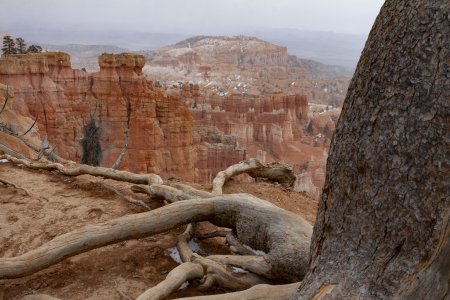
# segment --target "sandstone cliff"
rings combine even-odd
[[[144,71],[152,80],[158,80],[169,88],[182,82],[187,82],[200,85],[204,94],[211,94],[223,96],[235,93],[258,95],[268,93],[281,92],[287,94],[299,94],[306,95],[311,102],[341,106],[350,78],[343,75],[338,68],[299,58],[288,54],[288,49],[253,37],[245,36],[226,37],[222,36],[197,36],[160,49],[156,51],[144,53],[147,61]]]
[[[204,89],[195,84],[183,84],[180,88],[165,90],[145,79],[142,70],[145,63],[143,56],[132,54],[104,54],[99,57],[100,72],[89,73],[71,68],[69,55],[61,52],[50,52],[38,54],[8,56],[0,59],[0,82],[9,85],[15,96],[10,108],[29,119],[27,124],[36,118],[40,136],[48,136],[50,144],[56,146],[58,155],[79,162],[82,154],[80,144],[83,126],[92,118],[102,130],[101,141],[104,159],[101,165],[112,166],[128,138],[128,145],[121,165],[122,169],[146,172],[155,172],[164,176],[199,182],[210,182],[217,172],[232,164],[250,157],[255,157],[263,161],[279,160],[293,164],[298,177],[297,188],[315,196],[323,184],[327,149],[336,118],[331,118],[324,105],[310,106],[305,96],[284,94],[280,92],[264,93],[259,95],[236,92],[226,95],[204,93]],[[304,132],[310,123],[312,132]]]
[[[309,105],[306,96],[277,93],[259,95],[241,94],[235,93],[227,96],[211,95],[205,96],[198,85],[184,84],[177,94],[173,89],[171,93],[179,95],[184,103],[191,111],[196,123],[196,133],[200,135],[203,141],[208,141],[208,155],[204,155],[205,159],[198,159],[197,164],[207,163],[207,167],[198,164],[197,169],[202,169],[207,172],[202,174],[202,181],[207,181],[219,171],[223,169],[230,160],[240,157],[246,158],[255,157],[263,162],[280,161],[292,164],[298,176],[296,190],[307,192],[310,196],[318,196],[325,179],[325,171],[327,152],[335,122],[339,114],[338,110],[326,110],[327,106],[323,105]],[[310,123],[312,128],[311,133],[306,130]]]
[[[207,156],[207,168],[199,167],[207,172],[201,174],[201,180],[206,180],[222,168],[219,157],[229,157],[237,154],[229,149],[245,150],[245,157],[255,157],[263,161],[281,161],[293,164],[298,177],[296,188],[316,197],[323,186],[328,147],[340,110],[332,107],[340,107],[350,78],[336,78],[340,70],[311,61],[303,60],[288,54],[288,49],[253,37],[244,36],[226,37],[198,36],[146,54],[145,74],[164,88],[170,94],[179,96],[191,111],[197,125],[206,126],[219,140],[221,136],[235,136],[237,148],[229,144],[217,143],[209,143],[199,162],[204,163]]]
[[[152,82],[146,80],[142,73],[144,58],[139,55],[125,53],[117,55],[105,54],[99,57],[100,71],[92,74],[71,68],[69,55],[59,52],[7,56],[0,59],[0,82],[11,87],[16,97],[12,108],[26,116],[38,119],[40,135],[47,135],[50,143],[56,146],[59,155],[79,162],[81,154],[79,142],[82,137],[82,127],[92,117],[102,129],[103,165],[111,166],[116,159],[125,139],[125,134],[129,135],[128,149],[122,163],[123,168],[135,171],[154,172],[170,176],[178,176],[188,180],[193,180],[195,176],[194,164],[196,159],[196,154],[193,142],[193,132],[194,122],[189,111],[183,106],[177,98],[168,96],[161,91],[153,88]]]

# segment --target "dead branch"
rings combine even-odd
[[[21,153],[17,152],[2,144],[0,144],[0,152],[2,152],[10,156],[17,157],[17,158],[26,160],[27,158],[23,155]]]
[[[208,239],[218,237],[226,237],[229,232],[231,232],[231,230],[219,230],[217,231],[211,232],[203,234],[200,234],[196,235],[196,238],[200,240]]]
[[[133,192],[138,193],[145,193],[149,195],[153,198],[162,200],[166,200],[172,203],[173,202],[196,198],[209,198],[215,196],[210,193],[205,191],[197,190],[193,188],[186,185],[175,185],[184,189],[182,190],[177,188],[162,184],[155,184],[146,187],[136,186],[132,186],[131,188]]]
[[[11,186],[17,189],[19,188],[18,186],[11,182],[7,180],[0,178],[0,183],[4,183],[3,184]]]
[[[156,210],[142,213],[129,215],[109,221],[95,225],[90,225],[70,232],[57,237],[45,244],[35,249],[16,257],[8,258],[0,258],[0,279],[13,278],[21,277],[30,274],[54,264],[68,257],[100,247],[125,240],[143,237],[160,233],[179,225],[188,223],[194,220],[201,220],[214,214],[214,206],[210,203],[205,203],[205,200],[199,200],[195,202],[180,202],[175,205],[169,205]]]
[[[31,169],[56,170],[67,176],[77,176],[85,174],[110,179],[138,184],[153,184],[162,183],[162,180],[160,176],[153,174],[138,174],[125,171],[112,170],[111,168],[97,167],[73,163],[69,165],[65,165],[58,163],[49,163],[33,162],[25,158],[17,158],[14,156],[8,154],[0,155],[0,158],[8,159],[10,161],[16,164],[21,164]]]
[[[252,158],[229,167],[225,170],[218,173],[214,179],[212,184],[213,186],[212,194],[217,195],[222,194],[222,187],[231,177],[245,173],[255,178],[265,178],[269,180],[277,182],[286,186],[292,186],[296,178],[290,166],[285,164],[277,163],[263,164],[256,159]]]
[[[300,286],[300,282],[290,284],[282,285],[272,285],[262,284],[256,285],[246,290],[242,291],[216,295],[205,296],[201,296],[182,298],[184,300],[230,300],[234,299],[245,300],[289,300],[295,293]]]
[[[37,161],[40,160],[43,155],[45,154],[45,150],[49,149],[50,148],[49,146],[47,137],[45,135],[45,137],[41,139],[41,145],[37,154],[36,158],[33,160]]]
[[[174,291],[178,289],[184,282],[194,279],[198,278],[202,278],[204,273],[202,266],[199,264],[189,262],[185,262],[177,267],[170,271],[165,280],[161,282],[157,285],[149,289],[139,296],[136,300],[157,300],[164,299]]]
[[[169,182],[168,185],[184,192],[187,196],[187,197],[198,198],[210,198],[214,196],[212,193],[205,191],[196,189],[188,185],[180,183],[173,183]]]
[[[6,88],[6,92],[5,101],[1,109],[0,110],[0,114],[2,113],[5,108],[7,103],[9,99],[9,95],[8,91],[9,87],[7,84]]]
[[[38,117],[37,115],[34,121],[30,127],[22,134],[19,136],[22,137],[26,135],[26,134],[32,130],[32,129],[36,124]]]
[[[131,117],[131,105],[130,101],[126,98],[127,108],[127,127],[125,132],[124,143],[122,147],[118,157],[111,168],[113,169],[117,169],[120,165],[123,158],[126,152],[128,146],[129,140],[130,121]]]
[[[61,299],[57,298],[47,295],[43,294],[31,294],[33,295],[28,295],[21,298],[20,300],[59,300]]]
[[[130,203],[144,207],[148,211],[152,209],[143,201],[124,194],[119,191],[111,186],[109,186],[105,184],[101,184],[103,187],[104,188],[116,194],[116,195]]]
[[[271,268],[266,259],[262,256],[248,256],[226,255],[209,255],[208,259],[215,261],[224,265],[234,266],[251,272],[258,275],[263,276],[267,278],[271,278],[270,272]]]
[[[114,169],[120,168],[119,167],[124,156],[127,150],[128,145],[129,141],[129,134],[128,130],[125,132],[124,143],[118,156],[111,168]]]
[[[177,247],[184,263],[170,272],[164,281],[143,293],[139,299],[162,299],[171,293],[187,280],[202,278],[204,282],[198,287],[205,290],[215,284],[231,290],[241,290],[267,282],[267,278],[290,281],[297,281],[302,278],[308,265],[309,245],[312,226],[300,217],[277,207],[265,201],[246,194],[224,195],[213,197],[213,193],[198,190],[189,186],[177,183],[163,185],[160,177],[152,174],[138,174],[87,165],[34,162],[5,154],[1,156],[16,164],[20,164],[33,169],[56,170],[68,176],[75,176],[83,174],[140,184],[147,184],[145,188],[141,186],[133,186],[132,191],[144,192],[156,198],[160,198],[173,203],[159,209],[144,213],[126,216],[93,226],[89,226],[64,234],[33,250],[14,258],[0,258],[0,279],[20,277],[40,270],[71,256],[116,242],[160,233],[180,225],[202,221],[209,221],[218,226],[233,229],[229,231],[212,234],[206,237],[225,235],[228,242],[236,252],[247,254],[255,254],[244,245],[266,251],[267,256],[217,256],[203,257],[193,253],[188,244],[193,234],[193,225],[188,225],[186,231],[178,237]],[[227,169],[220,184],[240,172],[248,172],[259,168],[260,163],[255,159]],[[246,270],[237,272],[234,267]],[[117,194],[118,190],[106,187],[111,190]]]
[[[255,252],[250,249],[249,249],[242,244],[236,237],[231,230],[226,234],[226,240],[227,242],[230,246],[230,250],[235,253],[242,255],[255,255]]]
[[[218,237],[224,237],[226,238],[226,242],[230,245],[230,250],[235,253],[237,253],[241,255],[255,255],[255,252],[250,249],[246,247],[241,243],[239,241],[235,236],[231,230],[218,230],[220,231],[216,231],[196,236],[200,240]]]
[[[185,231],[177,237],[177,248],[179,252],[181,260],[184,262],[190,262],[193,255],[193,251],[190,248],[188,244],[189,240],[192,238],[194,231],[194,226],[192,223],[187,226]]]
[[[115,279],[114,284],[115,282],[115,287],[116,291],[120,294],[120,296],[127,300],[132,300],[132,298],[127,295],[119,288],[118,283]]]
[[[309,246],[312,229],[311,225],[297,215],[283,210],[265,201],[246,194],[232,194],[219,196],[207,199],[195,199],[187,201],[181,201],[147,212],[125,216],[92,226],[87,226],[62,235],[35,249],[16,257],[8,258],[0,258],[0,279],[20,277],[40,270],[56,263],[68,257],[116,242],[157,234],[180,225],[200,221],[210,221],[218,226],[233,228],[238,233],[238,238],[254,248],[259,249],[263,248],[267,253],[266,259],[271,266],[271,274],[281,280],[294,281],[301,279],[308,265]],[[218,263],[213,264],[211,260],[196,256],[195,260],[205,268],[212,269],[211,273],[220,274],[219,280],[227,275]],[[227,282],[220,282],[223,286],[227,287]],[[247,287],[240,283],[241,289]]]
[[[0,183],[2,183],[6,185],[8,185],[18,190],[20,190],[24,192],[27,196],[30,196],[29,192],[25,189],[7,180],[0,178]]]
[[[231,290],[241,290],[246,289],[252,286],[263,283],[267,283],[267,280],[262,277],[252,273],[236,273],[231,269],[226,268],[226,266],[219,263],[213,260],[211,260],[207,257],[203,257],[194,253],[191,261],[194,263],[200,264],[206,272],[205,277],[206,275],[205,282],[202,288],[206,290],[215,284],[224,288]]]

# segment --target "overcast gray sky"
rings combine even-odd
[[[87,30],[128,30],[146,32],[164,32],[198,34],[237,34],[240,29],[245,29],[262,27],[269,28],[292,28],[304,30],[315,30],[345,33],[367,34],[370,29],[379,10],[384,1],[380,0],[223,0],[64,0],[0,0],[0,32],[9,31],[29,27],[33,28]]]

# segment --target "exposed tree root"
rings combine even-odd
[[[48,295],[42,294],[31,294],[33,295],[28,295],[21,298],[21,300],[61,300],[59,299]]]
[[[110,179],[138,184],[151,184],[162,183],[162,180],[160,176],[153,174],[138,174],[125,171],[120,171],[102,167],[95,167],[87,165],[77,164],[64,165],[59,163],[51,163],[33,162],[24,158],[17,158],[14,156],[7,154],[0,155],[0,159],[6,159],[16,164],[21,164],[31,169],[56,170],[67,176],[77,176],[86,174]]]
[[[111,168],[114,169],[118,169],[125,154],[128,146],[129,140],[129,129],[127,129],[125,133],[124,143],[117,159],[114,163]]]
[[[125,154],[127,150],[129,141],[130,122],[131,114],[131,105],[128,99],[126,99],[127,107],[127,127],[125,131],[124,142],[120,152],[119,153],[118,157],[114,163],[111,168],[114,169],[118,169]]]
[[[185,282],[194,279],[203,277],[204,273],[203,267],[200,264],[187,262],[181,264],[169,272],[165,280],[161,282],[157,285],[146,291],[137,298],[137,300],[157,300],[164,299],[174,291],[175,291]]]
[[[146,291],[143,295],[152,295],[152,297],[142,299],[160,299],[161,291],[161,287],[164,287],[163,291],[165,296],[170,294],[180,287],[183,282],[198,278],[203,278],[203,282],[199,288],[202,289],[209,289],[212,285],[216,284],[231,290],[242,290],[258,284],[267,282],[261,276],[247,272],[237,274],[217,257],[221,256],[215,256],[215,259],[210,259],[214,256],[203,257],[193,253],[187,242],[192,238],[194,230],[192,224],[189,224],[184,232],[178,237],[177,246],[181,258],[184,263],[172,271],[163,282],[152,288]],[[188,268],[194,269],[195,266],[196,271],[189,271]],[[241,261],[246,260],[243,257]],[[227,261],[224,257],[223,261]],[[255,260],[254,264],[258,264]]]
[[[174,187],[168,185],[160,184],[155,184],[146,187],[138,186],[132,186],[132,191],[138,193],[145,193],[156,199],[166,200],[170,202],[174,202],[196,198],[210,198],[214,196],[214,195],[208,192],[195,189],[189,186],[180,184],[173,184]]]
[[[185,300],[251,300],[287,300],[293,296],[301,284],[298,282],[296,283],[281,285],[272,285],[262,284],[256,285],[246,290],[242,291],[216,295],[191,297],[183,298]]]
[[[13,150],[8,147],[4,146],[5,145],[0,144],[0,152],[2,152],[6,154],[7,155],[21,159],[28,159],[23,155]]]
[[[208,289],[215,284],[230,290],[244,290],[256,285],[257,291],[274,287],[260,284],[272,279],[290,282],[301,280],[307,269],[309,257],[309,246],[312,226],[299,216],[276,207],[270,203],[247,194],[221,195],[223,184],[231,177],[238,174],[247,173],[255,177],[264,176],[286,185],[292,184],[292,170],[284,165],[264,165],[254,159],[239,163],[218,174],[213,183],[213,193],[205,192],[180,183],[164,184],[159,176],[151,174],[137,174],[88,165],[33,162],[27,159],[14,157],[14,153],[0,156],[16,164],[20,164],[33,169],[56,170],[68,176],[76,176],[84,174],[133,183],[147,185],[131,187],[134,192],[140,192],[173,203],[156,210],[122,217],[93,226],[89,226],[64,234],[33,250],[14,258],[0,258],[0,279],[20,277],[40,270],[71,256],[116,242],[157,234],[183,224],[189,224],[185,232],[178,237],[177,247],[184,263],[170,272],[164,281],[143,293],[138,299],[163,299],[180,287],[187,280],[200,279],[199,289]],[[217,226],[232,229],[227,231],[217,232],[200,237],[225,236],[231,250],[246,256],[214,255],[203,257],[193,253],[188,244],[193,235],[193,224],[200,221],[209,221]],[[266,256],[256,256],[254,252],[246,245],[266,252]],[[122,196],[116,189],[110,189]],[[236,267],[244,270],[233,269]]]
[[[231,177],[245,173],[255,178],[265,178],[269,180],[277,182],[286,186],[292,186],[295,180],[295,176],[290,166],[284,164],[278,163],[263,164],[259,161],[255,159],[249,159],[229,167],[225,170],[218,173],[212,183],[213,187],[212,193],[216,195],[222,194],[222,187]]]
[[[127,300],[132,300],[132,298],[127,295],[119,288],[118,283],[117,281],[114,281],[115,284],[115,288],[116,290],[121,296],[122,297]]]
[[[312,230],[311,226],[299,216],[283,210],[267,202],[246,194],[221,195],[210,199],[198,199],[187,201],[182,201],[148,212],[126,216],[95,225],[91,225],[62,235],[35,249],[17,257],[9,258],[0,258],[0,279],[20,277],[40,270],[71,256],[106,245],[124,240],[138,238],[163,232],[178,225],[207,220],[217,225],[232,228],[237,232],[239,238],[254,248],[266,250],[267,254],[266,258],[271,267],[270,274],[280,280],[297,281],[302,278],[308,265],[309,245],[309,240]],[[214,269],[214,265],[204,261],[202,257],[195,257],[201,265]],[[220,271],[217,267],[214,271]]]
[[[133,197],[126,195],[122,193],[116,189],[112,187],[105,184],[102,184],[103,187],[108,190],[113,192],[121,198],[132,204],[144,207],[147,211],[151,210],[150,206],[149,206],[143,201],[138,199],[134,199]]]
[[[246,247],[241,243],[239,241],[236,237],[231,230],[219,230],[221,231],[216,231],[204,234],[198,236],[196,237],[200,240],[207,239],[217,237],[224,237],[226,238],[226,242],[230,245],[230,250],[235,253],[242,255],[255,255],[255,252],[247,247]]]
[[[8,94],[9,87],[7,84],[6,87],[5,100],[1,108],[0,109],[0,114],[2,113],[5,108],[7,103],[8,103],[9,97],[9,92]]]
[[[18,190],[20,190],[24,193],[26,194],[24,195],[30,196],[30,193],[28,191],[21,187],[16,185],[16,184],[13,183],[4,179],[0,178],[0,183],[2,183],[6,185],[8,185]]]
[[[269,264],[263,256],[247,256],[225,255],[212,255],[207,257],[209,259],[225,265],[234,266],[251,272],[258,275],[263,276],[267,278],[271,278],[270,272],[271,268]]]

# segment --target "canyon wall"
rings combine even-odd
[[[345,75],[339,67],[324,65],[314,61],[302,59],[288,54],[288,49],[251,36],[234,36],[230,37],[218,36],[197,36],[151,52],[144,52],[146,57],[146,64],[144,71],[149,78],[159,82],[169,88],[182,82],[187,82],[200,85],[203,94],[208,95],[212,94],[222,96],[237,93],[242,93],[256,95],[279,92],[290,95],[298,94],[307,96],[310,102],[331,105],[338,108],[342,104],[350,78]]]
[[[294,171],[297,175],[296,190],[304,191],[310,195],[317,197],[323,185],[328,148],[332,132],[339,113],[337,109],[327,110],[325,105],[309,105],[306,97],[299,95],[288,95],[279,92],[261,95],[242,94],[236,93],[224,96],[202,94],[199,85],[183,84],[179,91],[171,90],[171,93],[178,95],[190,110],[195,120],[196,126],[196,132],[209,141],[215,142],[208,147],[208,151],[219,154],[215,156],[210,154],[207,168],[198,166],[199,169],[207,169],[210,174],[204,174],[202,179],[207,181],[211,179],[208,175],[214,174],[226,167],[220,159],[228,156],[231,152],[221,153],[224,149],[231,147],[237,150],[241,150],[241,155],[246,158],[255,157],[264,162],[281,161],[293,165]],[[197,162],[204,163],[204,159]]]
[[[287,95],[280,93],[269,94],[261,96],[251,95],[233,94],[223,97],[212,95],[208,97],[204,97],[187,95],[185,91],[182,95],[183,102],[190,108],[197,125],[215,126],[221,132],[226,135],[235,136],[238,144],[247,147],[254,143],[259,144],[266,151],[270,153],[277,159],[281,159],[285,153],[285,145],[293,141],[301,139],[304,135],[302,127],[306,125],[308,113],[308,102],[306,97],[298,95]],[[255,157],[256,153],[248,149],[247,155]]]
[[[102,166],[112,167],[127,140],[128,145],[120,168],[140,172],[154,172],[166,177],[177,177],[184,180],[206,183],[211,182],[218,171],[247,158],[255,157],[264,162],[281,161],[292,164],[298,176],[296,187],[316,197],[323,184],[328,145],[338,113],[328,110],[328,106],[308,104],[307,97],[296,94],[288,95],[282,92],[266,92],[259,94],[243,93],[239,90],[226,94],[204,93],[204,88],[196,84],[181,84],[179,88],[165,89],[146,79],[142,71],[145,62],[143,56],[134,54],[104,54],[99,57],[100,72],[92,73],[71,69],[70,56],[60,51],[37,54],[7,56],[0,59],[0,83],[7,84],[14,93],[14,101],[10,106],[18,113],[28,118],[28,123],[36,118],[40,136],[48,136],[50,144],[57,147],[56,151],[62,157],[77,161],[81,160],[82,153],[80,142],[83,137],[83,128],[92,118],[101,129],[101,143],[103,150]]]
[[[122,162],[122,168],[140,172],[153,172],[169,176],[177,176],[187,180],[195,180],[195,171],[196,151],[193,138],[194,121],[188,109],[175,97],[166,95],[163,91],[153,88],[152,82],[145,79],[142,73],[144,57],[133,54],[104,54],[99,57],[100,71],[93,74],[71,68],[69,55],[59,52],[7,56],[0,59],[0,82],[10,87],[14,93],[15,99],[13,109],[25,116],[37,119],[41,136],[47,135],[50,143],[56,146],[58,154],[66,158],[79,161],[82,155],[79,143],[82,137],[83,126],[92,118],[102,130],[101,139],[104,160],[101,165],[112,166],[125,142],[125,134],[129,136],[128,148]]]
[[[344,76],[339,68],[296,57],[288,54],[288,49],[254,37],[244,36],[225,37],[221,36],[197,36],[157,50],[145,53],[146,57],[145,74],[170,94],[179,96],[190,110],[198,127],[205,126],[216,135],[235,136],[237,148],[245,150],[245,158],[255,157],[263,161],[280,161],[292,164],[297,175],[296,188],[316,197],[324,184],[327,153],[330,142],[350,78]],[[208,171],[214,173],[223,169],[212,153],[209,156]],[[231,146],[219,143],[208,146],[209,152],[218,153]],[[208,174],[202,174],[202,178],[208,180]]]

